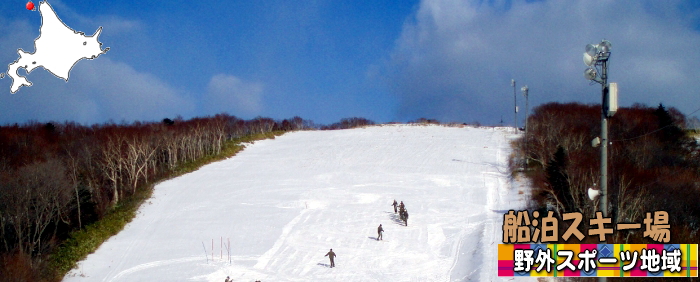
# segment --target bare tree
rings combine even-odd
[[[70,150],[67,150],[67,164],[66,166],[68,170],[68,174],[71,181],[71,185],[75,192],[75,201],[77,206],[78,218],[78,228],[81,229],[82,227],[82,218],[80,205],[81,201],[78,188],[79,186],[78,174],[79,166],[77,158],[73,154]]]
[[[3,201],[6,205],[3,213],[7,214],[8,222],[13,228],[20,252],[24,254],[41,254],[44,249],[44,239],[50,238],[55,234],[58,222],[64,218],[67,206],[69,205],[71,189],[70,184],[65,175],[65,167],[58,159],[50,159],[45,162],[32,163],[19,169],[16,174],[17,181],[6,187]],[[54,228],[53,233],[47,233],[47,228],[53,224]]]
[[[112,206],[116,205],[119,201],[119,184],[123,168],[122,164],[123,160],[122,146],[123,138],[118,135],[114,136],[109,136],[107,142],[103,145],[102,152],[101,166],[105,176],[112,184]]]
[[[142,175],[145,180],[146,179],[147,167],[151,159],[154,155],[156,151],[152,143],[147,140],[145,136],[135,136],[128,142],[126,142],[126,147],[125,170],[127,177],[130,181],[130,185],[132,190],[132,195],[134,192],[135,194],[139,179]]]

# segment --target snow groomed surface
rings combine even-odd
[[[502,238],[503,214],[509,209],[523,209],[529,195],[529,186],[509,178],[507,167],[512,129],[397,125],[385,125],[348,130],[292,132],[272,140],[257,141],[235,157],[205,166],[197,171],[156,185],[152,198],[141,207],[137,216],[123,231],[106,242],[65,277],[63,281],[222,281],[228,276],[238,281],[497,281],[497,246]],[[391,204],[394,199],[404,202],[409,213],[408,227],[399,222]],[[329,268],[329,260],[324,256],[331,247],[336,254],[335,268]],[[375,241],[378,224],[384,227],[384,241]]]

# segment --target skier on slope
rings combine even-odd
[[[407,226],[408,216],[409,216],[407,210],[404,210],[404,216],[405,226]]]
[[[383,240],[382,235],[383,235],[383,231],[384,231],[381,224],[380,224],[378,228],[378,234],[377,241],[379,240]]]
[[[395,215],[397,212],[397,208],[398,202],[397,204],[396,200],[394,200],[392,206],[393,204]]]
[[[332,250],[331,248],[330,251],[324,256],[328,256],[330,259],[330,266],[331,268],[335,267],[334,260],[334,258],[336,255]]]

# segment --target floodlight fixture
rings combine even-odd
[[[601,53],[609,53],[612,47],[612,44],[607,40],[601,40],[603,41],[599,44],[598,45],[598,51]]]
[[[585,50],[586,53],[592,57],[595,57],[598,53],[598,45],[596,44],[587,44]]]
[[[612,45],[609,41],[603,40],[598,44],[587,44],[585,48],[585,52],[583,58],[584,63],[588,66],[591,66],[600,62],[605,61],[609,58]]]
[[[604,39],[601,43],[597,44],[597,50],[598,54],[596,58],[596,60],[601,61],[605,61],[609,58],[612,45],[609,41],[605,40]]]
[[[588,193],[589,199],[593,201],[599,197],[602,194],[600,190],[598,189],[588,188]]]
[[[592,56],[585,52],[583,55],[583,60],[586,65],[589,66],[593,65],[596,61],[595,57]]]
[[[584,72],[584,77],[588,80],[595,80],[597,77],[597,73],[596,69],[592,68],[587,68]]]

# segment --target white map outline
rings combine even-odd
[[[30,86],[34,84],[16,72],[23,67],[28,74],[38,67],[42,67],[55,76],[68,82],[71,69],[79,62],[84,59],[92,60],[107,52],[110,48],[101,49],[102,43],[98,41],[103,27],[98,28],[92,36],[87,36],[82,32],[76,31],[69,27],[61,20],[47,1],[41,1],[38,8],[41,15],[42,22],[39,37],[34,41],[35,53],[27,53],[22,48],[18,49],[19,58],[8,66],[7,75],[13,79],[11,90],[12,94],[16,93],[22,86]]]

